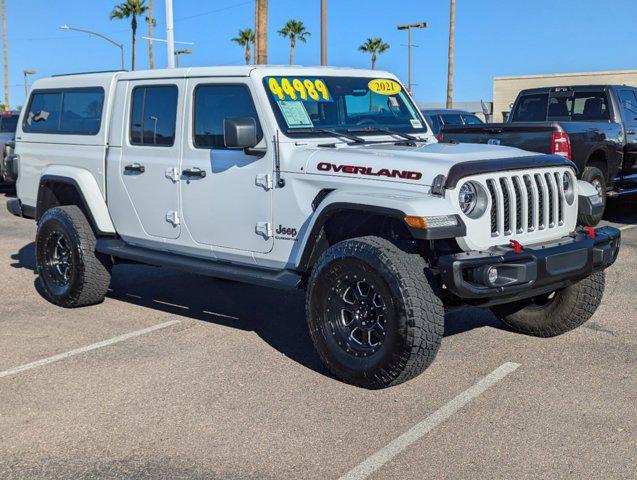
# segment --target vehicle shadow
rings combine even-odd
[[[15,198],[16,194],[15,185],[11,185],[5,184],[0,183],[0,194],[1,194],[8,198]]]
[[[107,296],[115,300],[209,323],[253,332],[274,349],[305,367],[324,375],[332,377],[320,360],[313,347],[305,319],[304,292],[266,288],[155,267],[132,264],[114,266],[111,287]],[[505,328],[490,312],[477,309],[453,310],[446,315],[444,336],[451,336],[478,328],[489,327],[501,329]],[[35,269],[35,244],[30,243],[11,256],[13,268]],[[39,280],[35,279],[34,286],[42,296],[42,291]]]

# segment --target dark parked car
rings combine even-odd
[[[434,135],[438,135],[442,126],[447,125],[464,125],[483,124],[482,120],[472,113],[464,110],[446,109],[425,109],[421,111],[431,128]]]
[[[507,122],[478,125],[446,125],[442,131],[442,140],[512,146],[531,151],[561,155],[572,160],[579,169],[579,177],[593,184],[605,203],[608,198],[637,192],[637,88],[622,85],[588,85],[582,86],[548,87],[520,91]],[[583,215],[580,220],[587,225],[595,225],[601,220],[602,214],[594,216]]]
[[[15,183],[15,177],[11,164],[10,166],[6,154],[8,144],[12,144],[15,139],[15,133],[17,128],[17,124],[20,111],[6,111],[1,113],[0,114],[0,183]]]

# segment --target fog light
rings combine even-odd
[[[487,272],[487,277],[488,281],[492,286],[497,281],[498,277],[498,271],[496,267],[490,267]]]

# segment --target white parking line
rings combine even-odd
[[[453,399],[419,423],[362,462],[340,478],[340,480],[360,480],[365,479],[429,432],[449,418],[464,406],[487,390],[519,367],[520,364],[508,362],[502,365]]]
[[[38,367],[42,366],[68,358],[77,355],[117,343],[158,330],[177,324],[182,323],[178,320],[174,320],[156,325],[140,330],[120,335],[100,342],[45,358],[7,370],[0,372],[0,378],[13,375]]]
[[[622,231],[637,227],[637,225],[625,225],[621,227],[619,227],[619,230],[623,230]]]

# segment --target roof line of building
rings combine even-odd
[[[544,78],[549,77],[553,78],[558,77],[567,77],[587,75],[609,75],[632,74],[637,74],[637,70],[619,70],[615,71],[609,71],[587,72],[560,73],[556,74],[536,74],[532,75],[510,76],[494,76],[493,81],[504,80],[530,79],[533,78]]]

